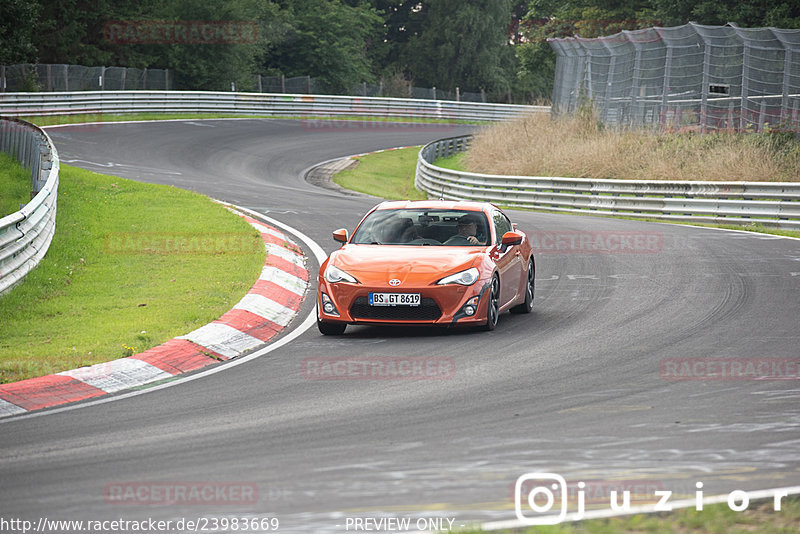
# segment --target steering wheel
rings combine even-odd
[[[460,234],[456,234],[446,240],[443,244],[446,245],[471,245],[471,244],[467,237]]]

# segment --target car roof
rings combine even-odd
[[[487,211],[497,207],[492,204],[487,202],[467,201],[429,200],[412,201],[408,200],[406,201],[387,201],[382,203],[375,207],[376,210],[397,209],[444,209],[476,211]]]

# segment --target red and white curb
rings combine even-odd
[[[230,208],[232,212],[242,217],[261,234],[267,251],[265,263],[259,278],[249,291],[233,308],[218,319],[185,335],[170,340],[161,345],[129,357],[41,377],[0,385],[0,418],[109,394],[168,378],[240,356],[263,346],[289,324],[299,311],[303,297],[308,287],[309,276],[305,266],[306,258],[301,249],[286,234],[247,215]]]

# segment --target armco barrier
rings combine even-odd
[[[283,117],[332,117],[343,116],[352,117],[494,121],[507,119],[519,114],[534,111],[549,112],[549,107],[449,101],[369,97],[250,93],[181,91],[104,91],[98,92],[30,93],[0,93],[0,115],[19,117],[30,116],[75,114],[101,114],[145,112],[244,114]]]
[[[0,150],[13,154],[23,165],[32,169],[32,201],[19,211],[0,219],[0,295],[18,282],[45,256],[54,235],[59,165],[57,151],[49,138],[40,128],[13,117],[89,114],[101,120],[103,114],[146,112],[244,114],[277,117],[347,117],[482,121],[499,121],[530,111],[549,112],[549,107],[542,107],[428,100],[340,96],[249,93],[153,91],[25,93],[0,93],[0,115],[9,118],[0,118]]]
[[[57,152],[52,142],[45,132],[33,125],[20,120],[0,118],[0,150],[16,157],[24,167],[31,168],[32,176],[32,200],[17,212],[0,218],[0,295],[21,280],[27,273],[37,265],[49,248],[55,229],[57,194],[59,175],[59,161]]]
[[[427,145],[419,152],[415,182],[417,188],[433,196],[456,200],[483,200],[514,207],[543,209],[562,212],[613,215],[637,218],[648,218],[697,223],[748,224],[759,223],[765,226],[800,230],[800,183],[774,182],[656,181],[645,181],[488,175],[444,169],[433,164],[437,157],[444,157],[467,149],[471,139],[470,135],[439,140]]]

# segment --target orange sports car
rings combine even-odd
[[[344,228],[333,232],[334,239],[344,244],[321,265],[318,277],[317,311],[318,329],[325,335],[341,335],[348,324],[397,325],[468,325],[494,330],[500,314],[507,310],[517,313],[530,313],[533,304],[535,265],[529,240],[501,210],[490,203],[439,201],[397,201],[381,203],[366,214],[350,237]]]

